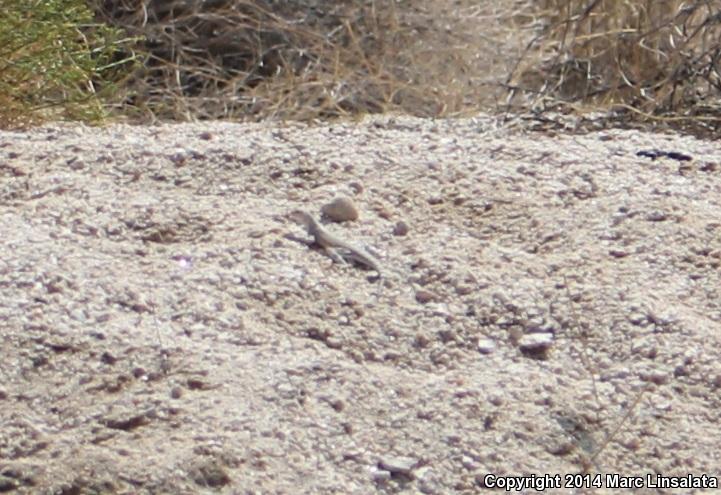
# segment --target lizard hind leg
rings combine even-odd
[[[347,264],[347,263],[344,257],[340,254],[338,252],[336,249],[329,247],[325,247],[327,248],[324,248],[325,253],[336,263],[342,264],[343,265]]]

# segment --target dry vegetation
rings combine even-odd
[[[715,66],[721,53],[718,45],[721,1],[689,2],[678,0],[558,0],[499,2],[408,0],[398,2],[294,0],[282,3],[271,0],[184,0],[140,2],[136,0],[89,0],[97,24],[92,24],[83,0],[76,0],[74,9],[60,8],[62,2],[39,2],[19,9],[16,0],[0,0],[4,10],[15,13],[0,22],[0,40],[6,48],[0,56],[0,95],[2,124],[9,127],[25,112],[34,116],[74,118],[82,111],[97,110],[97,93],[106,108],[115,108],[115,116],[137,121],[219,119],[314,119],[393,111],[419,116],[455,116],[502,108],[517,113],[531,109],[536,116],[550,109],[578,113],[600,109],[614,122],[634,120],[714,132],[719,121],[716,102],[721,82]],[[64,110],[50,114],[36,111],[54,107]],[[500,107],[499,96],[508,96]]]
[[[302,0],[275,2],[268,0],[240,0],[152,2],[145,4],[129,0],[108,0],[95,7],[108,22],[144,40],[136,49],[146,53],[146,62],[142,70],[137,72],[129,86],[132,95],[127,100],[139,115],[153,119],[278,118],[307,119],[396,110],[423,116],[455,115],[476,107],[484,88],[474,82],[471,67],[476,57],[462,18],[452,20],[430,1],[382,2],[352,0],[329,2]],[[457,24],[457,29],[447,29],[443,23]]]
[[[614,110],[622,118],[638,118],[650,122],[662,122],[689,125],[697,129],[714,129],[718,124],[718,94],[721,84],[717,66],[721,51],[718,40],[721,33],[721,1],[692,2],[677,0],[544,0],[533,19],[540,34],[529,44],[527,53],[509,79],[512,97],[523,93],[527,98],[522,101],[538,110],[563,107],[575,110],[590,109]]]

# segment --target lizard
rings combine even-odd
[[[380,262],[372,255],[365,250],[341,239],[340,239],[326,230],[319,224],[311,214],[303,210],[295,210],[289,214],[290,219],[301,225],[306,229],[307,233],[313,237],[316,244],[323,248],[334,261],[338,261],[351,260],[370,268],[381,275],[381,269]]]

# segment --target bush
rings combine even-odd
[[[671,121],[706,125],[719,122],[717,101],[721,87],[721,78],[717,70],[721,52],[721,2],[714,0],[699,2],[676,0],[546,0],[538,2],[536,14],[542,20],[540,33],[529,46],[527,55],[512,76],[511,89],[515,96],[522,94],[527,97],[525,103],[538,110],[561,106],[565,107],[626,110],[627,115],[651,121]]]
[[[101,100],[97,97],[100,90],[111,90],[113,81],[121,77],[130,59],[118,59],[119,46],[127,41],[120,40],[119,31],[94,22],[92,14],[83,0],[0,0],[0,62],[0,127],[10,127],[37,122],[50,118],[79,118],[93,121],[103,115]]]
[[[146,63],[136,74],[130,86],[133,95],[128,101],[144,119],[287,118],[305,120],[316,118],[393,111],[429,116],[457,114],[474,105],[485,88],[474,87],[468,83],[473,74],[464,55],[473,49],[459,30],[453,30],[441,25],[430,1],[381,2],[364,0],[319,1],[315,0],[177,0],[143,3],[126,0],[96,0],[96,8],[107,22],[143,39],[135,48],[146,54]]]

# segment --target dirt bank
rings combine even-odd
[[[606,131],[585,136],[525,134],[499,128],[491,119],[440,121],[385,117],[356,123],[317,126],[249,125],[213,123],[154,127],[46,127],[26,132],[0,132],[0,332],[3,344],[0,378],[0,489],[14,493],[328,493],[482,493],[486,475],[601,474],[719,475],[721,296],[719,288],[721,175],[719,143],[633,131]],[[338,193],[352,197],[362,211],[359,221],[327,227],[335,233],[374,249],[385,268],[384,277],[334,260],[296,240],[304,235],[285,215],[299,205],[314,212]],[[649,148],[690,154],[691,161],[636,156]],[[591,489],[562,489],[558,493],[617,493],[604,485]],[[408,224],[407,236],[394,229],[400,221]]]

